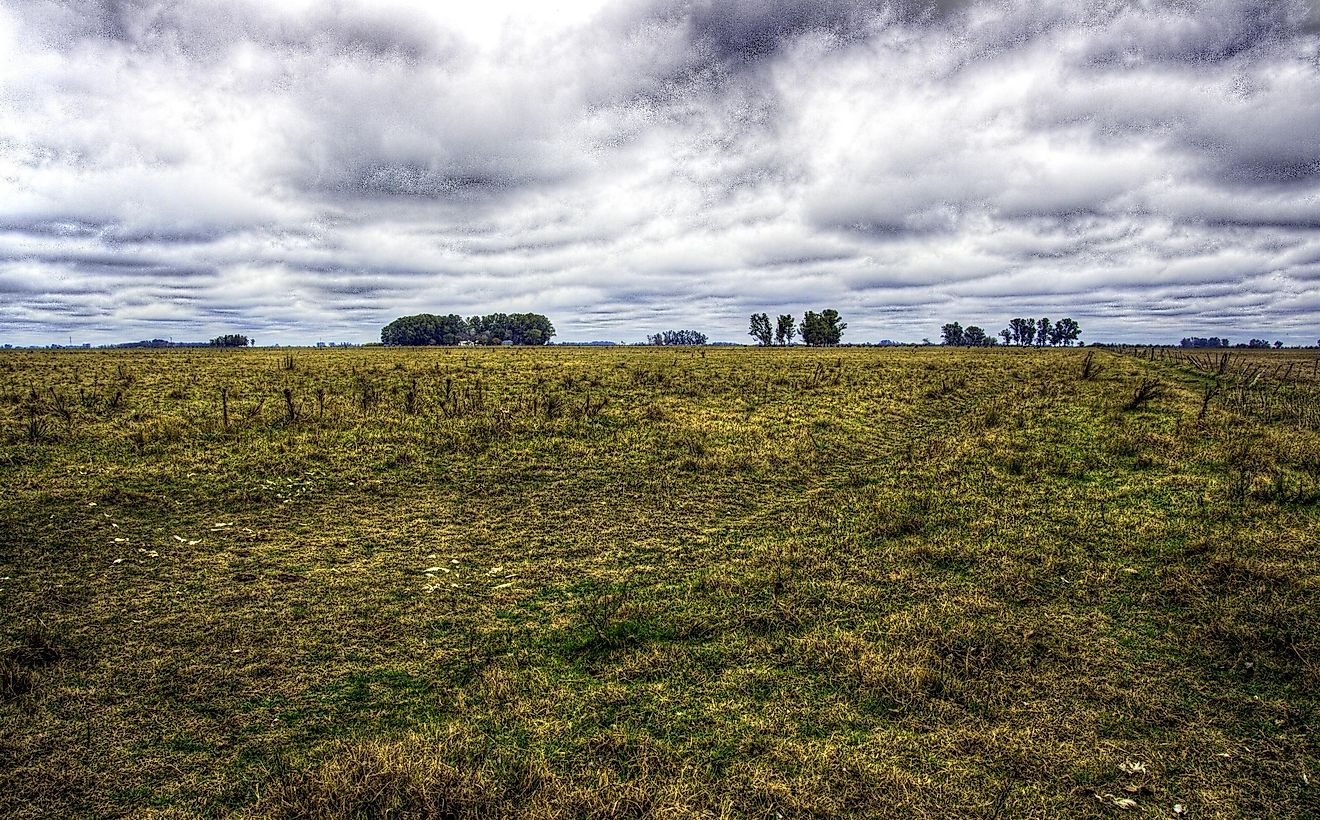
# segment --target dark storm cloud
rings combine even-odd
[[[157,2],[153,0],[61,0],[43,3],[35,0],[33,15],[46,24],[44,34],[67,45],[72,40],[117,44],[136,52],[174,51],[198,60],[220,59],[228,48],[250,44],[290,51],[331,51],[375,58],[425,59],[451,55],[462,49],[461,40],[425,18],[414,15],[389,15],[370,7],[339,4],[315,5],[296,17],[282,16],[257,3]]]
[[[853,338],[923,338],[951,317],[991,327],[1021,313],[1084,316],[1089,338],[1131,338],[1199,332],[1291,333],[1320,320],[1320,92],[1320,17],[1309,2],[943,2],[663,0],[614,4],[560,26],[529,4],[512,23],[478,32],[468,21],[399,0],[290,7],[251,2],[33,1],[0,10],[0,81],[0,177],[11,190],[0,205],[0,323],[22,342],[84,331],[92,342],[151,336],[156,325],[206,334],[242,327],[265,339],[370,338],[394,315],[424,311],[538,310],[552,315],[564,339],[638,338],[665,325],[702,327],[715,338],[744,339],[747,313],[840,308]]]

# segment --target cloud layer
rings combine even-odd
[[[34,0],[0,7],[0,342],[117,341],[154,336],[197,339],[232,330],[266,341],[371,340],[392,317],[417,312],[544,311],[567,340],[636,340],[665,327],[698,327],[715,338],[745,339],[747,314],[837,307],[855,341],[933,337],[949,319],[998,329],[1013,315],[1075,316],[1089,339],[1177,339],[1180,335],[1255,335],[1313,344],[1320,329],[1320,17],[1307,2],[937,2],[658,0],[591,7],[540,4],[540,16],[454,20],[397,2],[316,4],[279,13],[258,2]]]

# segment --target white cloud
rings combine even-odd
[[[666,325],[701,326],[715,338],[743,339],[748,312],[840,308],[855,339],[927,337],[950,318],[991,328],[1020,313],[1086,316],[1087,337],[1119,339],[1227,328],[1247,334],[1315,326],[1320,212],[1318,29],[1307,3],[1121,3],[1098,10],[1070,3],[731,2],[484,3],[455,10],[418,2],[298,4],[35,1],[0,11],[0,274],[6,341],[37,342],[74,332],[93,342],[238,329],[266,339],[370,338],[393,316],[420,311],[540,310],[552,315],[563,339],[637,338]]]

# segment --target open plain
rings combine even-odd
[[[1304,816],[1320,805],[1316,706],[1320,704],[1320,440],[1313,352],[1283,351],[1263,368],[1075,349],[806,348],[416,349],[7,351],[0,355],[0,814],[9,817],[517,817],[1094,816]]]

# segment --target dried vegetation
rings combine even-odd
[[[1310,359],[1246,369],[1165,355],[1055,350],[549,350],[4,352],[0,375],[0,813],[6,816],[511,817],[1103,816],[1128,811],[1157,816],[1304,816],[1317,805],[1320,435]]]

